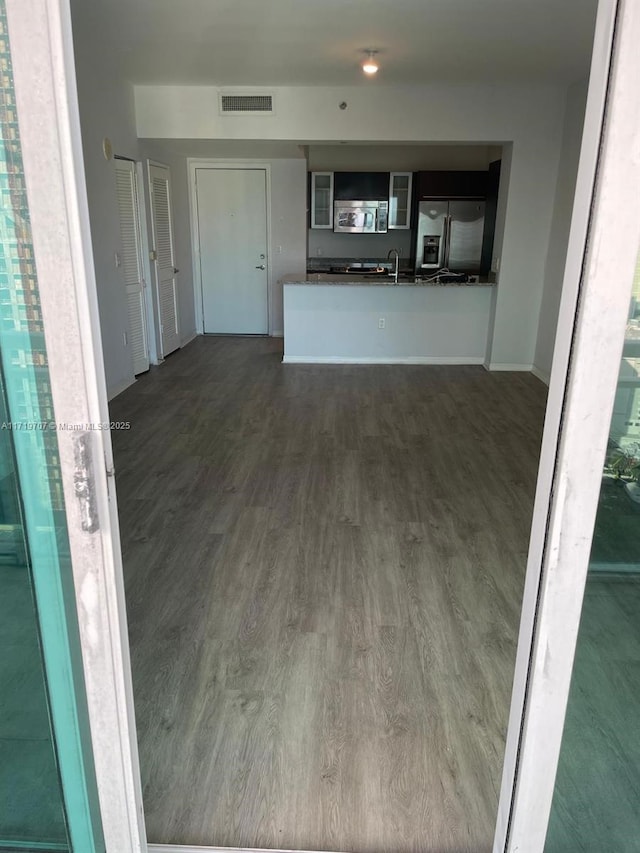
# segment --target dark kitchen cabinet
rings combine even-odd
[[[416,173],[416,196],[418,200],[441,198],[445,199],[470,198],[485,199],[487,193],[489,172],[485,171],[427,171]]]
[[[482,234],[481,253],[477,270],[483,277],[490,273],[492,264],[501,161],[492,162],[487,171],[425,171],[414,174],[414,197],[412,218],[414,223],[420,223],[420,203],[429,200],[445,203],[465,200],[478,202],[484,201],[484,218]],[[420,234],[418,232],[416,251],[416,264],[423,250]]]
[[[492,265],[496,218],[500,178],[501,160],[490,163],[487,175],[487,183],[484,230],[480,271],[481,275],[488,275],[491,270]]]
[[[384,201],[389,199],[389,192],[390,172],[334,172],[334,200],[343,200]]]

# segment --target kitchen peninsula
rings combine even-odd
[[[313,273],[304,276],[287,276],[282,279],[284,303],[284,363],[482,364],[485,360],[495,286],[486,281],[465,283],[416,280],[363,279],[348,275],[332,276]]]

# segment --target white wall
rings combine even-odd
[[[307,197],[307,165],[304,159],[277,159],[271,161],[271,281],[272,292],[270,328],[272,334],[282,334],[284,330],[282,284],[278,283],[282,277],[290,273],[298,274],[306,271]],[[278,246],[282,247],[282,253],[275,251]]]
[[[90,4],[75,0],[72,4],[74,37],[79,103],[90,219],[107,387],[110,398],[134,381],[132,351],[122,338],[128,331],[126,296],[122,270],[115,266],[115,253],[121,251],[121,245],[115,185],[114,162],[105,160],[102,148],[103,138],[110,138],[115,153],[135,160],[139,159],[132,86],[119,78],[110,55],[101,51],[93,25]]]
[[[564,115],[565,90],[556,86],[437,85],[420,87],[295,87],[271,89],[275,96],[274,116],[219,116],[216,87],[135,86],[137,124],[139,136],[229,140],[271,139],[312,145],[332,142],[425,143],[498,145],[509,142],[513,143],[508,196],[505,208],[504,238],[496,296],[493,340],[489,355],[490,365],[497,369],[529,369],[533,363],[553,212]],[[338,107],[343,100],[349,105],[345,111]]]
[[[587,81],[581,81],[570,87],[567,93],[565,117],[550,242],[547,260],[534,363],[538,375],[548,383],[551,370],[556,330],[573,204],[582,136],[587,89]]]

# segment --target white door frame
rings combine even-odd
[[[517,765],[514,791],[506,764],[495,852],[543,851],[553,796],[600,487],[640,241],[640,106],[636,87],[640,76],[640,4],[635,0],[606,0],[600,4],[577,195],[579,203],[572,222],[544,440],[520,638],[513,704],[507,745],[510,763]],[[614,43],[603,130],[597,128],[612,34]],[[597,169],[592,204],[588,193],[597,159]]]
[[[565,265],[562,295],[542,443],[519,633],[519,637],[504,764],[494,853],[502,853],[506,844],[514,793],[514,785],[520,749],[520,728],[523,717],[528,686],[528,666],[531,655],[541,577],[540,567],[542,563],[549,510],[549,497],[552,490],[572,338],[585,245],[589,223],[606,97],[615,17],[615,0],[601,0],[598,11],[592,61],[592,72],[587,99],[572,219]]]
[[[196,169],[231,169],[235,170],[252,169],[265,170],[266,188],[267,291],[267,326],[269,335],[273,335],[272,323],[273,311],[273,289],[271,255],[272,251],[271,224],[271,165],[269,161],[240,159],[236,160],[188,158],[190,223],[194,280],[194,300],[196,328],[199,334],[204,334],[203,291],[200,258],[196,180]]]
[[[577,196],[581,202],[574,219],[557,342],[531,542],[526,595],[495,852],[502,853],[510,819],[509,853],[542,853],[567,697],[594,516],[640,231],[640,163],[636,152],[640,149],[640,110],[635,87],[640,74],[640,3],[620,0],[619,37],[600,170],[607,180],[598,187],[593,210],[593,232],[579,289],[585,211],[593,178],[593,138],[584,141]],[[7,0],[19,116],[56,418],[71,423],[105,422],[108,414],[75,82],[69,0]],[[111,443],[108,431],[91,431],[87,436],[94,466],[91,482],[98,528],[93,534],[83,530],[74,481],[74,434],[58,433],[95,764],[107,853],[143,853],[147,852],[137,751]],[[601,0],[588,122],[591,133],[597,128],[597,103],[608,53],[605,37],[615,10],[615,0]],[[197,166],[237,168],[248,161],[190,160],[190,172]],[[525,715],[518,713],[518,686],[528,685]],[[531,659],[527,653],[527,619],[536,629]],[[513,797],[507,761],[514,767],[519,754],[518,776]],[[251,161],[255,168],[268,168],[269,163]]]
[[[95,429],[57,431],[91,735],[91,743],[105,843],[108,853],[147,853],[136,735],[111,439],[109,431],[97,426],[109,422],[109,416],[77,96],[69,0],[7,0],[7,10],[21,142],[49,367],[49,374],[56,421],[77,425],[95,424]],[[79,473],[87,476],[86,503],[78,499],[74,471],[79,463],[79,438],[85,442],[86,455]],[[86,513],[94,522],[87,528]]]

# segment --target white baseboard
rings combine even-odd
[[[547,373],[542,371],[534,365],[533,365],[531,369],[532,374],[546,385],[549,386],[550,382],[550,377]]]
[[[134,376],[132,379],[126,380],[113,388],[109,388],[107,392],[108,396],[108,401],[110,401],[120,394],[136,382],[136,378]]]
[[[485,369],[492,371],[528,372],[532,372],[533,368],[533,364],[503,363],[497,363],[493,362],[489,364],[484,363]]]
[[[198,336],[198,331],[194,330],[188,334],[185,338],[181,340],[181,347],[185,346],[192,341]]]
[[[382,357],[378,358],[370,357],[314,356],[289,356],[285,355],[282,360],[283,363],[316,364],[370,364],[429,365],[483,365],[484,357],[432,357],[428,356],[420,357]]]
[[[284,330],[273,330],[270,334],[271,337],[283,338],[284,336]]]

